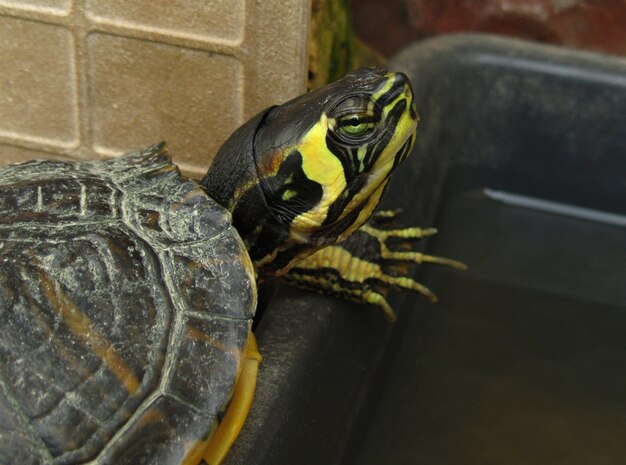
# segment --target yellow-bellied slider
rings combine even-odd
[[[410,153],[418,119],[410,86],[404,75],[380,69],[355,71],[336,83],[260,113],[239,129],[222,147],[206,177],[199,184],[180,175],[161,144],[114,160],[80,162],[38,161],[0,168],[0,464],[193,464],[220,461],[243,421],[254,382],[236,382],[254,375],[258,355],[249,336],[256,303],[256,277],[283,275],[298,262],[297,283],[384,307],[384,296],[369,279],[362,259],[341,254],[317,255],[317,251],[349,237],[370,218],[395,167]],[[372,277],[380,283],[416,289],[411,279],[388,281],[383,274]],[[234,393],[240,391],[245,399],[231,402]]]

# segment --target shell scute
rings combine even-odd
[[[151,191],[128,192],[124,201],[125,220],[136,229],[139,234],[144,235],[155,244],[159,244],[164,247],[190,242],[207,240],[220,234],[232,224],[230,214],[218,204],[207,196],[206,192],[195,182],[183,179],[176,182],[168,178],[161,178],[164,184],[159,184],[158,189]]]
[[[17,223],[50,225],[55,226],[61,226],[65,223],[113,220],[118,216],[117,198],[120,192],[110,183],[106,180],[83,176],[42,179],[37,179],[35,173],[31,179],[14,179],[12,183],[0,187],[0,225],[13,225]]]
[[[203,242],[198,242],[170,248],[165,256],[164,263],[169,269],[174,293],[187,309],[208,314],[223,315],[231,318],[248,319],[252,317],[256,308],[256,289],[254,285],[254,271],[243,244],[237,235],[223,234]]]
[[[119,188],[127,192],[158,192],[160,186],[180,183],[180,171],[171,161],[171,156],[166,152],[164,143],[160,143],[136,152],[129,153],[121,157],[107,160],[82,162],[80,168],[99,178],[108,178],[113,180]]]
[[[143,463],[178,464],[182,463],[185,458],[194,453],[194,448],[208,439],[207,432],[213,429],[217,423],[217,418],[192,407],[180,399],[165,395],[158,398],[148,405],[141,417],[132,421],[116,446],[106,451],[101,458],[101,464],[130,465],[135,465]]]
[[[0,289],[8,294],[0,309],[3,330],[0,334],[0,378],[50,454],[60,459],[83,460],[93,456],[101,449],[104,440],[122,425],[159,382],[173,310],[166,288],[158,285],[159,260],[149,247],[130,232],[115,228],[97,228],[91,231],[76,227],[39,239],[31,236],[30,241],[5,241],[0,253]]]
[[[230,397],[224,399],[219,393],[232,392],[240,364],[242,352],[251,324],[248,320],[234,322],[225,318],[201,315],[188,315],[184,318],[180,345],[172,369],[174,373],[165,390],[192,405],[216,416],[221,413]],[[206,383],[207,377],[211,381]]]
[[[12,401],[8,398],[0,387],[0,426],[0,431],[3,443],[12,445],[9,447],[0,447],[0,464],[7,464],[34,465],[43,465],[50,462],[50,457],[42,447],[39,439],[28,433],[28,426],[24,424],[24,421],[12,406]]]

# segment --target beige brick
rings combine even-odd
[[[144,0],[87,0],[87,14],[97,21],[104,21],[123,26],[138,28],[143,28],[161,33],[193,38],[199,40],[212,40],[221,39],[236,42],[240,41],[243,34],[243,30],[245,14],[245,0],[154,0],[148,3]]]
[[[46,13],[61,14],[67,13],[71,7],[71,0],[0,0],[0,6],[4,6],[17,9],[37,11]]]
[[[208,167],[212,157],[221,142],[240,121],[241,75],[239,62],[231,57],[146,41],[93,33],[89,38],[89,95],[94,147],[101,154],[118,154],[163,140],[168,141],[168,147],[175,154],[179,163]],[[222,83],[222,91],[217,93],[213,84],[214,80]]]
[[[0,17],[0,91],[0,136],[10,139],[40,142],[61,147],[72,147],[78,143],[76,77],[73,62],[73,41],[71,33],[63,28],[27,20]]]

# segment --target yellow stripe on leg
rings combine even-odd
[[[393,219],[401,213],[401,209],[396,209],[392,210],[380,210],[373,213],[372,218],[375,219]]]
[[[408,239],[418,239],[431,236],[437,234],[437,229],[433,228],[425,228],[413,227],[398,229],[391,229],[387,230],[375,228],[366,224],[362,226],[360,230],[372,236],[378,238],[382,243],[388,238],[392,237]]]
[[[391,237],[405,239],[418,239],[434,235],[438,231],[434,228],[425,228],[425,229],[414,227],[401,229],[383,230],[372,227],[368,225],[364,225],[360,230],[379,240],[380,250],[382,258],[392,260],[413,262],[418,264],[425,263],[430,263],[443,265],[462,270],[466,270],[468,266],[463,263],[458,261],[446,258],[424,254],[412,251],[391,251],[387,246],[385,241]]]

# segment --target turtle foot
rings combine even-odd
[[[406,289],[420,293],[432,302],[437,302],[437,297],[433,292],[409,276],[409,265],[428,263],[443,265],[462,270],[467,268],[465,264],[455,260],[425,254],[412,250],[415,241],[436,234],[436,230],[432,228],[384,228],[392,225],[399,211],[388,210],[375,213],[369,222],[342,243],[327,247],[296,264],[285,277],[286,281],[302,288],[337,296],[344,299],[378,306],[390,321],[396,320],[395,312],[386,299],[388,292],[393,289]]]

